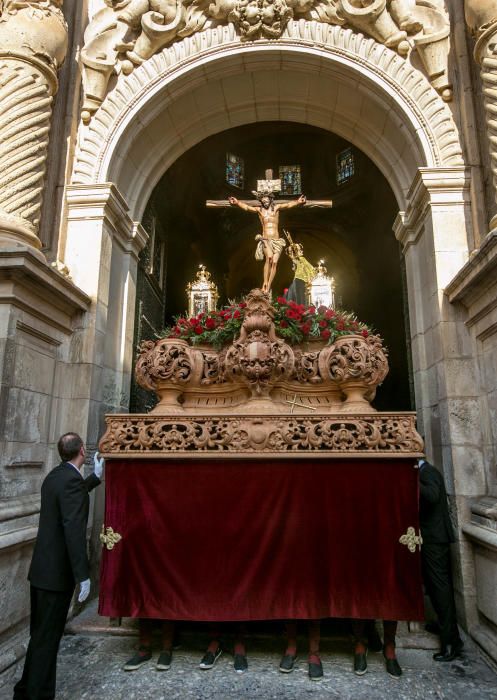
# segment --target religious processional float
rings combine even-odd
[[[257,237],[256,257],[265,261],[262,289],[254,289],[240,302],[216,311],[217,291],[203,265],[195,282],[188,287],[190,318],[179,318],[163,339],[142,342],[135,370],[138,385],[156,394],[159,402],[148,415],[113,415],[107,417],[107,429],[99,448],[104,455],[152,457],[205,456],[221,457],[270,455],[277,456],[375,456],[420,455],[422,441],[415,429],[415,413],[377,413],[370,404],[388,372],[387,352],[380,337],[352,315],[333,309],[334,280],[327,296],[322,294],[322,282],[328,279],[322,262],[308,283],[308,292],[314,283],[318,293],[304,304],[281,297],[273,299],[270,291],[279,257],[287,242],[279,236],[279,211],[297,206],[329,207],[332,201],[308,201],[303,195],[295,200],[274,200],[274,194],[281,186],[268,169],[265,180],[259,180],[255,201],[241,201],[234,199],[206,202],[209,207],[235,206],[257,214],[263,230]],[[286,250],[295,266],[306,262],[302,247],[285,232],[290,244]]]
[[[109,414],[99,448],[106,461],[106,495],[99,614],[115,617],[149,617],[172,620],[227,621],[340,617],[415,620],[424,617],[419,554],[418,481],[415,463],[424,445],[415,427],[414,412],[377,412],[370,403],[388,371],[387,353],[379,336],[353,316],[324,303],[325,267],[313,272],[317,296],[306,304],[287,296],[273,299],[270,288],[277,260],[285,243],[278,235],[276,206],[264,193],[259,204],[249,204],[261,218],[260,251],[265,261],[263,289],[255,288],[240,301],[216,310],[217,290],[204,266],[189,287],[189,311],[159,339],[142,342],[134,373],[139,386],[156,394],[158,402],[148,414]],[[304,269],[301,246],[293,249],[296,272]]]

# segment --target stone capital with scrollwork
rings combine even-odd
[[[63,0],[5,0],[0,5],[0,110],[2,114],[0,125],[0,250],[20,246],[28,246],[44,259],[39,251],[41,247],[38,235],[53,99],[58,87],[57,72],[65,57],[67,48],[67,27],[61,8]]]

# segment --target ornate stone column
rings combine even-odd
[[[58,87],[57,70],[64,60],[67,48],[67,27],[61,10],[62,0],[5,0],[0,5],[0,250],[29,246],[44,260],[38,235],[53,99]]]
[[[490,151],[495,195],[497,200],[497,0],[465,0],[465,11],[466,21],[472,33],[476,36],[475,59],[480,65],[486,115],[487,132],[490,145]],[[497,215],[495,215],[490,223],[490,230],[497,228]]]

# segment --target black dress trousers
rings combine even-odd
[[[14,700],[54,700],[56,688],[56,666],[58,649],[65,625],[73,591],[48,591],[31,586],[31,609],[30,638],[22,677],[14,688]]]
[[[427,543],[422,546],[421,551],[423,574],[426,590],[437,616],[440,628],[440,639],[442,648],[458,643],[460,639],[457,623],[456,610],[454,598],[450,556],[450,545],[446,543]]]

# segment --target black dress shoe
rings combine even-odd
[[[238,673],[244,673],[248,668],[248,664],[247,657],[242,654],[234,654],[234,670]]]
[[[289,673],[293,671],[297,660],[297,656],[290,654],[285,654],[282,658],[279,666],[279,670],[283,673]]]
[[[132,671],[136,670],[142,666],[152,658],[151,649],[144,647],[140,647],[139,651],[132,656],[126,663],[124,666],[124,671]]]
[[[433,655],[433,660],[441,662],[449,662],[460,656],[463,648],[463,644],[462,640],[458,640],[458,641],[451,645],[444,647],[437,653]]]
[[[164,671],[169,670],[172,662],[172,654],[171,650],[163,650],[160,654],[157,661],[156,668],[159,671]]]
[[[367,671],[367,662],[366,653],[354,653],[354,673],[359,676],[364,675]]]
[[[323,677],[323,669],[321,661],[317,662],[309,662],[308,667],[308,671],[309,679],[313,681],[320,681]]]
[[[208,650],[204,655],[198,667],[203,670],[208,670],[213,668],[219,658],[222,654],[222,650],[219,646],[215,652],[213,652]]]
[[[393,659],[385,658],[386,666],[386,670],[389,675],[395,678],[399,678],[402,674],[402,670],[396,658]]]

